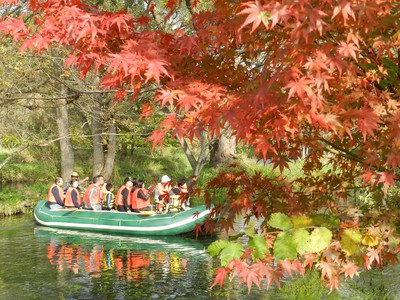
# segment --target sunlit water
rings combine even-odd
[[[210,288],[214,280],[215,263],[204,250],[214,239],[209,237],[196,240],[194,236],[154,238],[108,235],[67,230],[56,230],[37,225],[31,215],[0,219],[0,299],[194,299],[351,299],[400,299],[400,272],[398,267],[371,272],[363,273],[360,278],[345,283],[340,292],[330,295],[326,292],[322,295],[308,291],[309,287],[281,290],[261,288],[253,288],[249,295],[245,284],[238,287],[237,283],[227,283],[222,287]]]

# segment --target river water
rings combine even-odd
[[[359,278],[345,283],[339,292],[330,294],[318,284],[311,288],[305,283],[287,283],[282,290],[253,288],[249,295],[245,285],[238,286],[237,282],[227,283],[221,288],[217,287],[210,289],[214,279],[215,263],[204,250],[215,238],[209,237],[196,240],[194,236],[154,238],[119,236],[64,230],[57,230],[43,227],[35,223],[32,215],[23,215],[0,219],[0,299],[143,299],[308,299],[400,299],[400,271],[398,267],[363,273]]]

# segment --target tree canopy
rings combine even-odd
[[[97,72],[105,89],[117,89],[115,101],[127,99],[127,89],[137,91],[131,98],[135,100],[142,86],[150,82],[159,86],[155,99],[143,103],[142,116],[148,117],[159,107],[170,107],[170,112],[150,138],[156,146],[161,145],[167,131],[178,137],[200,138],[200,133],[205,129],[217,137],[228,123],[236,140],[253,149],[257,157],[268,160],[282,173],[289,168],[289,162],[300,157],[305,148],[310,149],[303,166],[304,177],[291,182],[283,176],[271,178],[241,172],[223,173],[208,186],[226,191],[226,203],[216,207],[216,214],[228,207],[228,213],[221,220],[220,225],[228,230],[239,213],[265,220],[256,231],[248,230],[249,244],[247,249],[228,241],[214,245],[209,252],[221,258],[222,267],[217,271],[215,284],[222,283],[229,273],[249,285],[258,285],[266,278],[268,285],[293,271],[302,274],[307,266],[318,268],[330,288],[338,288],[340,276],[351,277],[357,274],[358,266],[367,268],[397,261],[398,241],[393,234],[397,215],[394,210],[361,216],[349,208],[344,209],[337,204],[348,196],[348,188],[360,180],[366,185],[383,189],[382,203],[390,187],[395,186],[400,164],[400,112],[399,108],[400,52],[400,3],[391,0],[317,1],[190,1],[170,0],[165,3],[157,1],[139,1],[141,12],[138,16],[125,11],[111,12],[77,0],[30,0],[17,18],[5,14],[0,23],[0,30],[20,45],[21,51],[41,52],[53,47],[67,47],[70,52],[65,62],[67,67],[75,66],[84,77],[90,72]],[[189,19],[163,30],[157,24],[163,15],[163,23],[184,12]],[[20,5],[17,0],[3,1],[4,12]],[[322,206],[338,217],[317,214]],[[315,173],[328,163],[333,167],[330,171]],[[274,259],[280,261],[275,269],[270,264]],[[208,201],[213,198],[211,192],[205,195]],[[213,231],[211,220],[206,229]]]

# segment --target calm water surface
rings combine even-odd
[[[365,273],[355,280],[345,283],[339,293],[329,294],[319,286],[313,290],[302,284],[287,284],[281,291],[254,288],[249,295],[244,285],[238,287],[236,283],[228,283],[222,288],[209,289],[213,281],[214,263],[204,249],[215,239],[209,237],[197,240],[192,236],[181,237],[151,238],[107,235],[64,230],[58,230],[41,227],[34,222],[32,215],[0,218],[0,299],[193,299],[361,299],[400,299],[400,268],[389,268],[379,271]]]

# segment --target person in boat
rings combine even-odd
[[[93,183],[89,185],[84,195],[83,201],[85,210],[86,209],[93,210],[102,210],[102,201],[103,197],[102,192],[102,187],[104,183],[104,178],[101,174],[97,176],[93,177]]]
[[[154,187],[150,188],[150,190],[145,189],[144,180],[140,179],[138,179],[136,184],[136,188],[132,194],[131,209],[134,212],[139,212],[143,210],[151,210],[151,194],[153,191]]]
[[[72,185],[68,187],[68,188],[65,195],[65,207],[68,208],[75,208],[82,209],[82,201],[78,187],[79,187],[79,181],[77,180],[73,180],[72,183]]]
[[[63,181],[62,177],[57,177],[48,192],[47,198],[46,198],[49,203],[50,201],[49,207],[50,205],[50,209],[59,209],[63,207],[64,207],[64,196],[62,187],[63,185]]]
[[[121,212],[129,212],[130,210],[132,193],[131,192],[133,185],[133,179],[130,177],[128,177],[124,179],[124,184],[120,187],[118,191],[115,199],[115,203],[117,206],[117,210]]]
[[[185,211],[189,206],[189,201],[190,195],[189,190],[187,186],[187,182],[185,178],[179,178],[177,182],[177,186],[172,187],[172,191],[175,195],[179,195],[180,205],[181,205],[180,209],[181,211]]]
[[[72,184],[73,181],[77,180],[79,183],[78,187],[78,191],[81,192],[80,185],[84,183],[89,180],[89,177],[87,177],[81,180],[79,180],[79,176],[77,172],[75,171],[71,173],[70,180],[66,182],[65,186],[64,187],[64,193],[65,195],[68,189]]]
[[[159,202],[158,209],[160,213],[164,212],[162,210],[164,205],[166,206],[165,213],[169,213],[169,208],[171,204],[171,198],[170,198],[172,186],[171,185],[172,180],[171,179],[168,175],[163,175],[161,179],[161,182],[158,183],[156,188],[158,193],[158,198]]]
[[[114,189],[112,184],[111,183],[107,183],[105,186],[105,188],[103,196],[103,210],[114,210],[114,198],[113,191]]]

